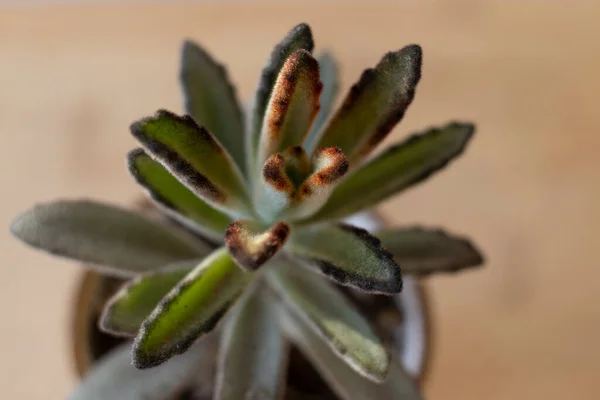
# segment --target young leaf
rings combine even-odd
[[[217,370],[217,378],[215,394],[215,400],[227,400],[250,399],[273,400],[280,399],[286,370],[287,354],[288,347],[285,340],[279,331],[275,308],[271,299],[266,298],[262,295],[254,295],[234,310],[234,314],[227,321],[221,340]]]
[[[114,349],[98,361],[69,398],[71,400],[105,400],[110,399],[167,400],[179,398],[179,394],[197,381],[210,382],[212,371],[211,365],[215,357],[214,344],[208,341],[200,343],[192,348],[185,354],[172,360],[167,364],[148,370],[138,370],[131,363],[131,343],[125,343]]]
[[[383,383],[374,382],[359,375],[334,353],[306,322],[290,313],[281,310],[278,314],[286,335],[299,347],[317,369],[335,393],[343,400],[422,400],[423,397],[416,382],[407,374],[396,359],[392,357],[386,379]]]
[[[380,241],[365,230],[345,224],[327,224],[301,229],[294,229],[289,241],[289,250],[305,263],[339,284],[356,288],[366,292],[374,293],[393,294],[400,292],[402,288],[401,268],[395,263],[392,255],[381,246]]]
[[[148,318],[143,323],[133,345],[133,363],[138,368],[147,368],[159,365],[175,355],[183,353],[201,336],[211,331],[235,302],[250,281],[251,275],[241,270],[235,263],[225,248],[221,248],[208,257],[194,269],[163,298]]]
[[[348,162],[345,156],[338,147],[332,147],[318,150],[313,159],[314,171],[300,186],[293,199],[293,206],[285,215],[290,218],[299,219],[307,217],[313,214],[326,203],[334,187],[342,178],[348,170]]]
[[[328,52],[323,52],[316,57],[319,64],[320,76],[323,86],[320,98],[320,108],[314,121],[309,133],[306,138],[304,145],[309,155],[314,151],[321,134],[324,126],[328,119],[335,102],[339,86],[338,77],[338,67],[334,56]]]
[[[347,95],[342,106],[331,119],[317,147],[339,146],[347,157],[353,167],[381,141],[401,119],[413,99],[416,86],[420,79],[422,55],[420,45],[409,45],[398,51],[387,53],[374,69],[368,69],[364,71],[359,80],[351,89]]]
[[[99,322],[100,329],[117,336],[133,337],[137,334],[142,323],[156,307],[162,298],[199,263],[194,261],[187,261],[168,266],[152,272],[141,274],[125,284],[106,304]]]
[[[250,125],[250,133],[247,137],[247,159],[249,163],[249,171],[254,170],[256,163],[255,159],[257,153],[259,140],[268,103],[278,75],[285,62],[291,54],[300,49],[312,52],[314,44],[310,27],[306,24],[299,24],[291,30],[281,42],[275,46],[263,70],[259,81],[253,106],[252,117]]]
[[[225,68],[214,60],[207,52],[194,42],[187,40],[183,43],[180,77],[186,101],[186,111],[200,124],[215,136],[236,162],[239,168],[245,169],[244,128],[244,121],[241,109],[237,100],[234,87],[231,83]]]
[[[142,143],[148,153],[159,162],[182,183],[194,193],[213,206],[224,211],[235,213],[239,210],[244,212],[248,201],[245,184],[241,173],[227,152],[211,133],[199,125],[189,116],[180,117],[166,110],[159,110],[155,116],[143,119],[131,125],[132,134]]]
[[[300,49],[294,52],[285,62],[278,75],[267,107],[259,145],[259,154],[257,162],[260,166],[272,154],[282,151],[291,146],[298,145],[302,143],[308,131],[319,108],[319,98],[322,88],[322,84],[319,79],[319,67],[317,62],[308,51]]]
[[[254,205],[256,213],[265,221],[272,222],[290,205],[296,190],[296,186],[287,173],[285,157],[282,154],[278,153],[269,157],[264,164],[263,169],[254,193]]]
[[[128,153],[128,166],[131,173],[139,184],[145,188],[153,200],[171,217],[190,229],[216,242],[220,242],[227,227],[232,221],[231,217],[217,210],[202,200],[181,183],[162,166],[159,162],[155,161],[141,149],[134,149]]]
[[[104,269],[106,273],[119,276],[128,276],[155,269],[164,265],[183,260],[201,258],[210,251],[207,245],[171,228],[129,211],[109,205],[87,200],[78,201],[60,201],[37,205],[17,217],[10,227],[12,234],[32,246],[57,255],[96,265]]]
[[[252,271],[257,269],[273,257],[283,246],[288,238],[290,232],[290,228],[288,224],[282,221],[276,223],[266,230],[262,229],[250,221],[237,220],[228,227],[225,236],[225,242],[230,254],[241,268]]]
[[[283,263],[272,270],[269,276],[269,282],[272,286],[284,300],[287,306],[310,325],[338,356],[359,373],[375,381],[380,382],[384,380],[388,369],[389,361],[389,355],[380,340],[370,327],[367,321],[356,311],[348,300],[325,280],[317,275],[305,270],[299,270],[296,265],[288,265]]]
[[[306,222],[313,222],[319,220],[339,219],[375,205],[388,197],[396,194],[401,191],[426,179],[432,174],[446,166],[449,162],[461,154],[472,136],[475,128],[472,124],[454,122],[439,128],[432,128],[422,133],[413,135],[403,142],[393,146],[357,170],[353,172],[335,188],[328,201],[316,214],[309,218]]]
[[[483,256],[479,251],[468,239],[451,235],[441,230],[424,229],[419,227],[391,230],[384,230],[377,232],[383,246],[393,254],[396,261],[402,264],[404,274],[421,276],[439,272],[454,272],[483,264]]]

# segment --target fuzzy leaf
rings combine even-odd
[[[163,298],[155,309],[142,325],[133,347],[133,364],[139,368],[148,368],[161,364],[173,356],[184,352],[201,336],[211,331],[235,302],[249,282],[250,274],[239,269],[225,248],[216,251],[195,268]]]
[[[293,206],[285,215],[289,218],[299,219],[307,217],[313,214],[321,208],[327,201],[334,187],[342,178],[348,170],[349,165],[345,156],[338,147],[318,149],[313,158],[314,172],[300,185],[293,199]]]
[[[138,183],[145,188],[151,197],[167,214],[187,227],[214,241],[220,242],[228,225],[232,222],[231,217],[217,210],[202,200],[181,183],[162,166],[159,162],[155,161],[141,149],[135,149],[128,153],[128,168]]]
[[[149,117],[132,124],[131,129],[132,133],[143,145],[148,153],[160,163],[191,191],[216,208],[236,214],[238,210],[244,213],[248,200],[244,182],[241,173],[227,152],[211,133],[199,125],[189,116],[180,117],[166,110],[159,110],[153,117]]]
[[[304,145],[310,155],[314,151],[321,134],[324,126],[328,119],[333,108],[339,87],[338,76],[338,67],[334,56],[328,52],[323,52],[316,57],[319,64],[320,76],[323,86],[320,98],[320,108],[304,144]]]
[[[319,98],[322,88],[322,84],[319,78],[319,67],[317,62],[308,51],[302,49],[296,51],[286,60],[277,77],[267,108],[260,138],[258,162],[260,166],[272,154],[282,151],[291,146],[298,145],[302,143],[319,109]]]
[[[448,234],[442,230],[433,230],[414,227],[405,229],[385,230],[377,232],[383,246],[393,254],[396,261],[402,264],[404,274],[421,276],[441,272],[454,272],[483,264],[483,257],[479,251],[468,239]]]
[[[186,111],[200,124],[215,136],[236,162],[241,169],[245,169],[244,126],[244,121],[241,109],[237,100],[234,86],[230,82],[226,69],[215,61],[207,52],[194,42],[187,40],[183,43],[180,77],[186,101]]]
[[[287,173],[285,157],[282,154],[278,153],[272,155],[265,161],[261,175],[256,186],[254,193],[254,203],[256,212],[264,221],[271,222],[278,218],[281,213],[290,206],[292,200],[296,190],[296,186]]]
[[[148,370],[138,370],[131,363],[131,343],[126,343],[114,349],[98,361],[69,398],[71,400],[105,400],[109,399],[146,400],[170,400],[176,398],[187,387],[192,385],[196,381],[209,382],[211,371],[210,365],[214,360],[214,351],[211,347],[212,343],[204,342],[195,346],[183,356],[175,358],[167,364]]]
[[[314,46],[311,29],[307,24],[299,24],[290,31],[282,41],[275,46],[262,72],[256,92],[256,96],[253,107],[250,133],[247,137],[247,155],[249,163],[249,170],[254,170],[256,163],[255,159],[257,154],[259,140],[268,103],[278,75],[285,62],[291,54],[300,49],[311,52]]]
[[[123,276],[133,275],[145,271],[152,270],[170,263],[188,259],[201,258],[210,251],[204,243],[194,240],[181,232],[137,214],[117,207],[88,200],[60,201],[38,205],[21,214],[13,221],[10,229],[15,236],[32,246],[57,255],[96,265],[109,274]]]
[[[335,393],[343,400],[422,400],[423,397],[416,382],[407,374],[396,359],[392,358],[386,380],[382,383],[374,382],[359,375],[336,355],[316,333],[301,319],[284,311],[280,311],[279,316],[286,334],[306,355]]]
[[[273,257],[283,246],[287,240],[290,232],[290,226],[281,220],[266,230],[251,221],[238,220],[230,225],[227,230],[225,236],[225,242],[230,254],[241,268],[252,271],[257,269]]]
[[[217,371],[216,400],[228,400],[249,399],[272,400],[280,399],[286,370],[287,356],[287,344],[279,329],[275,308],[271,299],[266,298],[262,295],[253,295],[245,303],[236,308],[235,312],[228,320],[221,341]]]
[[[142,274],[128,282],[107,302],[99,323],[102,330],[117,336],[133,337],[137,334],[142,323],[156,307],[162,298],[198,264],[198,262],[188,261],[165,267],[153,272]]]
[[[392,255],[382,247],[379,240],[363,229],[345,224],[327,224],[302,229],[298,228],[293,230],[289,243],[289,250],[310,266],[339,284],[353,287],[371,293],[394,294],[400,292],[402,288],[401,268],[395,263]]]
[[[329,346],[334,352],[359,373],[375,381],[380,382],[384,380],[388,369],[389,361],[389,356],[385,348],[366,320],[357,312],[348,300],[325,280],[313,273],[300,269],[295,265],[282,264],[275,267],[269,276],[271,285],[284,300],[289,308],[308,323]]]
[[[347,178],[337,185],[326,204],[306,222],[313,222],[319,220],[339,219],[375,205],[393,195],[428,178],[431,174],[443,168],[452,160],[462,153],[473,134],[475,127],[471,124],[454,122],[439,128],[432,128],[422,133],[413,135],[406,140],[390,148],[363,166],[349,174]]]
[[[420,79],[422,55],[421,48],[417,45],[409,45],[398,51],[387,53],[374,69],[368,69],[364,71],[359,80],[351,89],[347,95],[342,106],[334,115],[330,121],[317,147],[324,147],[337,146],[341,148],[353,167],[379,143],[384,139],[391,130],[401,119],[413,99],[416,86]]]

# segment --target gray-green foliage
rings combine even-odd
[[[73,399],[124,398],[167,399],[181,383],[187,382],[200,365],[206,370],[206,341],[220,336],[215,399],[281,399],[290,340],[303,350],[341,399],[420,399],[419,389],[376,335],[367,320],[351,304],[335,284],[389,296],[402,291],[402,274],[424,275],[440,271],[453,271],[481,264],[484,258],[468,240],[433,229],[389,229],[373,234],[339,220],[370,207],[436,173],[464,150],[475,129],[470,123],[454,123],[423,131],[366,162],[362,162],[403,116],[412,101],[421,73],[421,48],[414,44],[385,55],[375,67],[365,71],[330,118],[338,87],[336,62],[330,52],[313,59],[313,39],[309,26],[301,23],[276,45],[262,73],[247,124],[225,69],[199,46],[187,40],[183,48],[181,74],[188,115],[180,116],[165,110],[133,123],[130,130],[141,146],[127,154],[129,170],[159,208],[175,223],[151,220],[128,210],[89,201],[62,201],[36,206],[17,217],[10,228],[14,235],[30,245],[101,268],[105,272],[132,278],[107,304],[99,325],[110,334],[133,337],[132,362],[141,372],[131,367],[122,348],[103,360],[77,390]]]

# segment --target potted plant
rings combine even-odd
[[[224,68],[196,44],[185,41],[181,77],[187,102],[184,117],[165,110],[131,124],[131,133],[142,145],[127,155],[129,170],[158,208],[145,212],[134,212],[90,200],[60,201],[35,206],[13,220],[11,232],[29,245],[86,263],[104,276],[90,291],[91,274],[87,278],[88,300],[108,298],[98,322],[100,330],[122,340],[104,343],[100,352],[79,363],[82,370],[91,359],[100,358],[74,393],[73,399],[294,399],[421,399],[418,384],[400,362],[393,336],[403,316],[395,302],[406,276],[455,271],[483,263],[481,253],[466,239],[436,229],[376,227],[371,233],[352,222],[370,223],[363,214],[384,199],[424,180],[461,154],[474,132],[473,124],[456,122],[423,131],[369,159],[371,152],[401,119],[414,96],[421,69],[421,48],[414,44],[386,54],[374,68],[366,70],[344,99],[341,107],[329,116],[337,89],[335,60],[327,52],[313,58],[313,36],[307,24],[299,24],[274,49],[262,73],[252,109],[245,119]],[[327,382],[321,389],[306,390],[320,380]],[[98,306],[98,301],[89,301],[86,311]]]

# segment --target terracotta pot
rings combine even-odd
[[[405,277],[403,293],[393,297],[365,295],[340,287],[371,322],[377,333],[397,351],[407,371],[422,382],[425,377],[431,354],[431,323],[426,294],[420,282],[412,277]],[[99,330],[97,324],[104,303],[123,284],[122,280],[107,277],[91,270],[87,270],[82,273],[75,297],[74,308],[72,316],[72,352],[76,374],[81,378],[99,358],[117,345],[123,343],[123,339],[113,337]],[[292,348],[289,366],[288,380],[289,394],[285,399],[322,400],[336,400],[337,398],[329,389],[311,365],[297,349]],[[372,229],[383,224],[382,219],[374,214],[360,214],[348,219],[352,224],[368,229]]]

